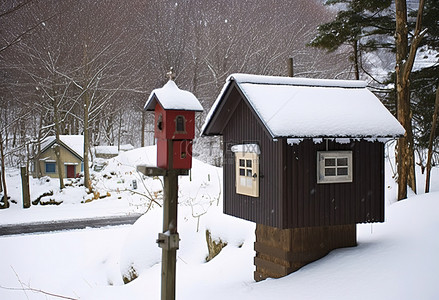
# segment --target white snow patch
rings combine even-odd
[[[203,111],[203,108],[197,98],[191,92],[179,89],[173,80],[169,80],[162,88],[154,89],[148,99],[145,105],[145,109],[150,110],[155,110],[156,100],[157,98],[161,105],[165,110],[182,110]]]

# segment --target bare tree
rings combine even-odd
[[[420,42],[426,31],[421,31],[424,0],[420,0],[414,35],[409,49],[408,37],[407,14],[407,9],[406,0],[396,0],[395,4],[396,8],[396,81],[397,103],[397,115],[398,119],[403,126],[406,132],[405,136],[398,139],[397,149],[398,177],[398,201],[407,198],[407,183],[416,193],[415,167],[414,156],[414,143],[410,103],[409,84],[409,78],[412,70],[417,49]]]

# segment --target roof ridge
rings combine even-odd
[[[293,77],[275,76],[263,75],[259,75],[239,73],[235,73],[230,75],[227,80],[229,81],[233,80],[240,84],[248,83],[251,84],[274,85],[302,86],[313,87],[321,87],[356,88],[367,88],[367,83],[362,80],[350,80],[328,79],[319,79],[313,78]]]

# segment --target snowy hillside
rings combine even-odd
[[[436,169],[433,176],[435,192],[426,195],[412,196],[405,201],[394,203],[394,186],[390,168],[386,168],[386,222],[382,224],[358,225],[358,247],[334,250],[327,256],[282,279],[270,279],[257,283],[253,281],[253,262],[254,224],[222,214],[221,187],[222,170],[194,160],[192,176],[180,177],[179,231],[181,240],[177,256],[177,299],[396,299],[437,299],[439,294],[439,278],[436,273],[439,268],[439,240],[436,233],[439,229],[439,177]],[[57,299],[46,294],[29,290],[31,288],[76,299],[160,299],[160,267],[161,251],[155,242],[162,225],[162,211],[158,204],[152,202],[146,197],[139,194],[147,193],[133,165],[155,161],[154,148],[143,148],[127,152],[109,161],[104,170],[94,174],[96,190],[112,195],[87,203],[81,203],[87,197],[80,187],[70,187],[77,192],[68,192],[69,197],[59,206],[34,206],[25,212],[16,204],[6,211],[0,211],[0,224],[22,222],[28,218],[43,219],[88,215],[92,212],[111,215],[143,210],[147,212],[133,225],[96,229],[76,230],[46,234],[35,234],[0,237],[0,246],[4,259],[0,263],[0,299]],[[214,237],[228,243],[218,256],[207,263],[206,228]],[[143,178],[155,201],[161,203],[161,184],[159,179]],[[132,269],[136,270],[138,278],[127,284],[123,283],[122,276]],[[138,180],[138,194],[132,192],[132,180]],[[12,182],[19,185],[19,180],[9,177],[11,188]],[[33,183],[31,189],[41,188],[38,181]],[[421,174],[417,181],[422,184]]]

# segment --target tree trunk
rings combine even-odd
[[[37,149],[34,154],[34,164],[35,168],[34,172],[39,179],[42,175],[40,163],[39,159],[39,155],[41,151],[41,147],[42,131],[43,121],[43,117],[41,114],[40,118],[38,131],[37,140]]]
[[[432,126],[429,141],[428,150],[428,154],[426,166],[426,176],[425,193],[428,193],[430,189],[430,179],[431,167],[431,163],[433,148],[433,143],[435,135],[436,129],[437,119],[439,107],[439,83],[436,91],[435,106],[433,115]]]
[[[117,143],[118,149],[118,153],[120,150],[121,138],[121,134],[122,128],[121,130],[122,124],[122,113],[120,110],[119,114],[118,135],[118,139]]]
[[[58,96],[54,93],[53,92],[54,98],[54,120],[56,141],[57,145],[54,147],[56,158],[56,165],[57,163],[59,181],[61,190],[65,187],[64,184],[63,177],[64,179],[64,170],[63,165],[61,159],[60,148],[59,144],[60,140],[60,128],[58,112],[58,100],[57,102]]]
[[[90,84],[89,65],[87,49],[87,42],[83,42],[83,49],[84,51],[83,56],[84,76],[84,88],[85,90],[83,94],[84,100],[84,126],[83,130],[84,134],[84,151],[83,155],[84,175],[84,186],[89,190],[87,191],[92,192],[91,179],[90,181],[89,159],[90,137],[89,122],[90,100],[90,93],[89,88]],[[87,38],[84,40],[88,40]]]
[[[84,153],[83,157],[84,171],[84,184],[87,189],[91,192],[91,185],[89,167],[89,143],[90,145],[89,136],[89,115],[90,97],[88,89],[84,94]]]
[[[3,205],[0,205],[0,209],[9,207],[9,203],[8,199],[6,181],[5,171],[5,167],[4,158],[5,160],[3,145],[3,140],[1,132],[0,133],[0,151],[1,171],[1,182],[3,190]]]
[[[145,116],[146,114],[145,109],[142,108],[142,112],[141,125],[141,147],[144,147],[145,145]]]
[[[414,36],[409,51],[408,42],[407,15],[407,11],[406,0],[395,0],[396,16],[396,83],[397,105],[397,115],[398,119],[404,128],[406,132],[405,136],[398,139],[397,149],[398,191],[398,201],[407,198],[407,183],[416,194],[415,166],[414,155],[414,143],[412,127],[412,120],[410,104],[409,79],[418,46],[425,32],[421,32],[422,16],[424,4],[424,0],[420,0]]]
[[[353,57],[355,72],[355,79],[358,80],[360,79],[359,66],[359,57],[358,42],[359,41],[355,40],[353,46],[354,57]]]

